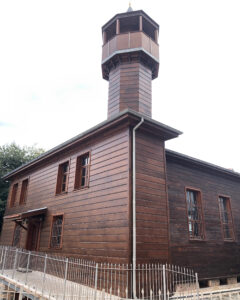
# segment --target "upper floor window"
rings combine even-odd
[[[18,188],[18,183],[15,183],[13,186],[12,190],[10,203],[10,207],[13,207],[15,205],[16,201],[17,192]]]
[[[22,185],[21,190],[20,199],[19,203],[20,205],[26,203],[26,199],[27,195],[28,184],[29,180],[27,179],[26,179],[22,181]]]
[[[58,171],[57,184],[56,190],[56,194],[59,194],[67,191],[68,180],[69,172],[69,163],[68,161],[59,165]]]
[[[50,239],[50,248],[60,248],[62,247],[62,243],[63,225],[63,215],[55,215],[54,217],[53,215],[52,223]]]
[[[90,162],[90,157],[89,153],[85,153],[87,154],[82,155],[77,158],[76,172],[75,177],[75,189],[77,189],[87,187],[89,186],[89,180]]]
[[[230,198],[222,196],[219,196],[218,201],[219,199],[219,203],[220,217],[222,227],[223,235],[224,240],[232,240],[234,239],[233,224],[231,210],[230,202]]]
[[[186,192],[187,209],[188,213],[188,227],[190,239],[204,239],[203,221],[202,214],[201,194],[200,191],[195,190],[191,189],[187,189]]]

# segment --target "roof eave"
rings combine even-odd
[[[61,144],[55,147],[44,153],[35,159],[29,162],[10,172],[1,178],[5,179],[3,180],[8,180],[15,176],[19,173],[36,165],[37,164],[42,162],[56,154],[88,138],[93,135],[97,134],[101,131],[109,128],[114,125],[116,125],[125,120],[131,117],[132,121],[138,122],[143,116],[145,120],[144,125],[146,129],[150,128],[160,131],[163,139],[168,140],[174,138],[183,133],[179,131],[162,123],[156,121],[132,110],[126,109],[115,116],[106,120],[84,132]]]
[[[173,161],[181,162],[186,165],[194,166],[199,168],[203,168],[210,171],[227,176],[233,177],[239,180],[240,180],[240,173],[235,172],[219,166],[203,161],[199,159],[194,158],[187,155],[176,152],[172,150],[166,149],[166,156],[167,160],[175,160]]]
[[[159,24],[154,21],[151,17],[142,10],[137,10],[135,11],[120,13],[117,14],[113,17],[106,23],[102,26],[102,32],[108,27],[115,21],[119,18],[123,18],[129,16],[141,15],[145,17],[151,24],[159,30]]]

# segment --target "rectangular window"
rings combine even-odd
[[[186,189],[186,196],[188,215],[188,227],[190,239],[204,239],[203,222],[202,214],[201,195],[200,191],[190,189]]]
[[[25,204],[26,202],[27,193],[28,185],[28,179],[26,179],[22,181],[22,184],[21,191],[19,204],[22,205],[20,204]]]
[[[21,231],[21,227],[18,223],[17,225],[16,223],[14,231],[13,238],[12,246],[15,247],[20,247],[20,243]]]
[[[68,161],[59,165],[58,171],[57,186],[56,190],[56,194],[60,194],[66,192],[67,192],[68,179],[69,173],[69,163]]]
[[[10,203],[10,207],[13,207],[15,205],[16,201],[17,192],[18,188],[18,183],[15,183],[13,186],[12,190]]]
[[[55,215],[54,217],[53,215],[52,223],[50,239],[50,248],[61,248],[62,244],[62,240],[63,226],[63,215]]]
[[[230,198],[222,196],[219,196],[218,201],[219,199],[219,203],[220,217],[222,227],[223,235],[224,240],[232,240],[234,239],[233,224],[231,210],[230,202]]]
[[[89,153],[85,153],[87,154],[82,155],[77,158],[76,170],[75,179],[75,189],[77,189],[84,188],[89,186],[89,180],[90,162],[90,158]]]

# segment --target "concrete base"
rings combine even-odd
[[[198,287],[199,289],[199,284],[197,287],[196,283],[191,283],[189,284],[177,284],[176,287],[176,293],[180,293],[186,291],[184,292],[189,291],[193,291],[197,290]]]
[[[227,282],[228,286],[230,284],[237,284],[237,277],[230,277],[232,278],[227,278]]]
[[[208,287],[213,287],[221,285],[220,284],[220,280],[218,279],[214,279],[212,280],[208,280]]]

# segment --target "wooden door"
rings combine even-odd
[[[26,249],[30,251],[37,251],[38,249],[40,233],[40,227],[41,223],[38,221],[30,221],[28,227],[27,241],[26,245]]]

